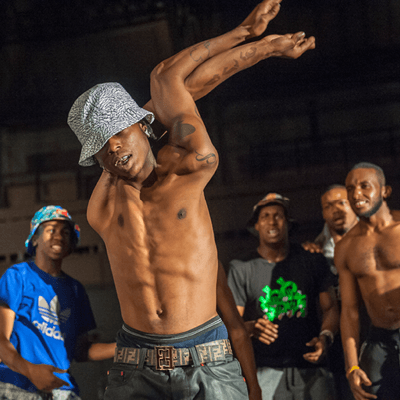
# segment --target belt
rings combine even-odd
[[[155,346],[153,349],[147,349],[144,353],[141,348],[121,347],[117,347],[115,351],[114,362],[119,363],[131,364],[138,365],[141,361],[141,354],[145,354],[144,365],[153,366],[158,370],[172,370],[176,366],[186,366],[194,364],[189,348],[175,348],[172,346]],[[233,354],[229,339],[223,339],[196,345],[195,344],[194,348],[198,356],[200,364],[216,361],[224,361],[227,355]]]

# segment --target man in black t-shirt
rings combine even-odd
[[[263,392],[263,400],[294,398],[298,400],[334,400],[335,395],[332,375],[324,366],[325,353],[339,327],[339,315],[332,285],[332,275],[323,254],[310,254],[300,246],[289,242],[288,199],[276,193],[270,193],[253,207],[253,215],[249,222],[249,229],[259,237],[259,245],[256,251],[244,259],[231,261],[228,276],[228,282],[234,296],[238,310],[246,322],[246,327],[253,340],[259,382]]]

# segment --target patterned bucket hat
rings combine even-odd
[[[41,208],[40,210],[36,212],[31,221],[30,228],[30,234],[25,242],[25,246],[29,254],[34,255],[34,248],[32,242],[32,238],[40,224],[47,221],[56,220],[65,220],[69,222],[73,230],[76,246],[79,242],[80,238],[80,229],[78,225],[73,221],[68,211],[60,206],[50,205]]]
[[[68,124],[79,140],[82,146],[79,162],[80,166],[90,166],[95,164],[94,154],[101,150],[107,142],[109,138],[128,127],[144,119],[144,118],[151,124],[154,120],[154,114],[138,106],[126,90],[119,83],[111,82],[96,85],[81,95],[74,103],[68,115]]]

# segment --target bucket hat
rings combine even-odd
[[[73,221],[68,211],[60,206],[54,205],[49,205],[42,208],[36,212],[31,221],[30,226],[30,234],[25,242],[25,246],[27,251],[30,255],[34,255],[35,249],[32,243],[32,238],[41,223],[54,220],[64,220],[68,222],[73,230],[73,234],[75,245],[79,244],[80,236],[80,229],[78,225]]]
[[[126,90],[119,83],[113,82],[109,82],[96,85],[82,94],[73,104],[69,113],[67,122],[79,140],[82,146],[79,162],[80,166],[90,166],[96,164],[94,156],[98,151],[100,151],[110,138],[114,135],[132,125],[145,119],[151,124],[154,120],[154,114],[138,106]]]

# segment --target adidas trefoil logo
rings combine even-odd
[[[38,309],[44,321],[45,322],[40,323],[37,321],[33,321],[34,326],[47,336],[52,337],[58,340],[64,340],[63,335],[56,327],[59,326],[59,321],[63,322],[63,323],[67,321],[71,314],[71,310],[70,307],[60,312],[60,306],[57,295],[54,297],[48,305],[47,301],[41,296],[39,296],[38,301]],[[49,328],[49,324],[55,325]]]

